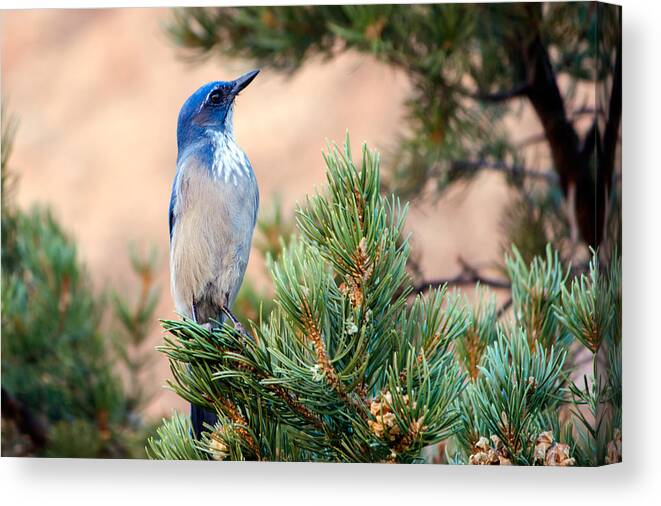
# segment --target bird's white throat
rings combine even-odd
[[[213,160],[212,171],[214,178],[229,184],[230,182],[237,187],[242,179],[246,178],[251,179],[251,169],[247,156],[238,145],[235,140],[231,130],[223,132],[208,132],[213,141]]]

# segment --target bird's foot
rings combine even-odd
[[[236,331],[243,336],[251,340],[254,340],[254,338],[245,328],[231,311],[228,307],[224,306],[223,305],[222,310],[232,323]]]

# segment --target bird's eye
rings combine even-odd
[[[222,96],[221,91],[217,90],[213,92],[212,92],[209,97],[209,101],[213,104],[220,104],[222,100]]]

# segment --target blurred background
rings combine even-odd
[[[614,174],[603,185],[590,133],[598,124],[605,133],[612,117],[610,68],[617,65],[617,55],[604,56],[604,76],[588,74],[600,47],[592,45],[599,14],[593,4],[526,7],[420,7],[372,6],[363,8],[137,9],[3,11],[2,17],[3,157],[5,161],[7,128],[11,126],[12,205],[19,209],[46,206],[75,248],[92,293],[99,297],[99,332],[112,335],[118,321],[135,356],[150,359],[128,360],[118,366],[126,390],[137,382],[145,392],[130,411],[152,424],[174,408],[188,410],[183,400],[162,387],[170,375],[166,357],[152,351],[162,340],[157,318],[176,318],[169,290],[167,210],[176,157],[176,119],[181,104],[200,85],[212,80],[227,80],[258,66],[263,71],[237,101],[234,133],[253,164],[261,192],[260,228],[249,264],[246,285],[238,310],[243,317],[256,319],[259,299],[267,306],[270,283],[264,264],[265,251],[277,252],[277,236],[289,230],[295,206],[324,181],[323,149],[327,140],[342,142],[348,129],[355,151],[363,141],[382,151],[386,188],[413,202],[407,223],[414,251],[411,274],[418,288],[447,281],[470,291],[476,280],[494,288],[503,312],[508,309],[507,280],[502,271],[503,256],[515,242],[528,259],[550,242],[580,269],[587,258],[588,245],[597,246],[607,237],[616,245],[620,222],[602,209],[619,199],[619,147],[613,154]],[[519,78],[538,64],[533,49],[547,55],[561,99],[560,108],[587,169],[569,178],[548,147],[568,142],[552,138],[548,112],[533,89],[521,89]],[[530,37],[531,27],[538,31],[541,51]],[[591,197],[583,199],[585,185],[592,189]],[[7,241],[3,223],[3,263]],[[597,215],[584,216],[586,207]],[[3,357],[3,384],[7,366]]]

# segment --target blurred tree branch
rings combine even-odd
[[[17,399],[2,386],[1,393],[2,417],[15,422],[18,430],[29,437],[32,441],[34,450],[38,451],[46,445],[48,441],[48,430],[46,425],[40,416],[36,415],[28,406]]]
[[[445,285],[458,286],[479,284],[493,288],[500,289],[511,289],[511,283],[507,280],[493,278],[480,274],[478,269],[467,262],[460,256],[457,260],[461,267],[461,271],[455,276],[447,278],[442,278],[422,281],[417,283],[414,287],[414,293],[421,293],[441,287]]]
[[[544,181],[550,184],[557,184],[558,180],[557,176],[552,171],[541,171],[528,168],[521,165],[509,165],[503,162],[498,161],[478,160],[456,160],[451,163],[454,169],[468,172],[482,170],[489,170],[503,173],[509,177],[520,178],[530,178]]]
[[[483,92],[479,92],[469,95],[474,99],[480,101],[497,103],[516,98],[526,97],[530,90],[530,85],[527,83],[522,83],[508,90],[494,93]]]

